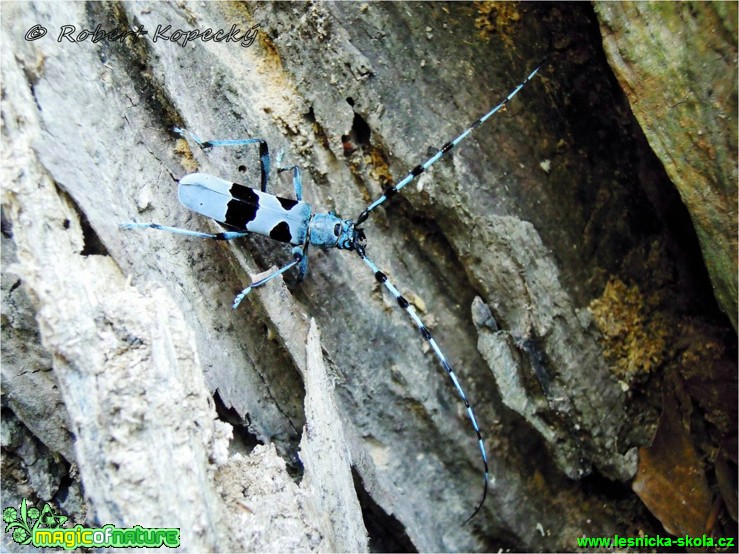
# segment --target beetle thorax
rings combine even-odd
[[[314,214],[311,218],[309,225],[309,244],[323,248],[330,248],[335,247],[340,249],[353,250],[360,234],[363,238],[363,233],[359,230],[355,229],[354,222],[350,220],[343,220],[330,212],[322,214]]]

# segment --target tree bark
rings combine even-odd
[[[662,411],[664,379],[677,379],[681,408],[701,471],[714,480],[712,453],[736,440],[736,333],[715,299],[688,211],[641,129],[603,51],[596,13],[587,4],[345,3],[36,3],[3,5],[3,414],[3,465],[3,507],[27,496],[54,501],[78,522],[182,526],[184,550],[452,551],[573,550],[580,535],[631,535],[662,530],[630,486],[639,469],[639,449],[651,446]],[[292,199],[292,183],[274,168],[295,164],[302,168],[304,195],[316,214],[331,210],[354,220],[370,202],[510,93],[547,56],[537,76],[500,112],[372,215],[365,225],[368,253],[426,321],[468,394],[485,439],[494,481],[481,514],[462,527],[481,495],[482,465],[470,423],[456,391],[418,332],[353,252],[310,250],[310,274],[300,283],[292,272],[252,292],[236,311],[232,298],[260,273],[291,260],[289,247],[258,235],[229,243],[193,239],[152,230],[123,231],[118,224],[133,220],[214,233],[221,228],[177,204],[177,179],[197,170],[258,188],[259,168],[257,147],[201,149],[171,131],[181,126],[207,140],[258,137],[268,140],[274,163],[268,192]],[[181,30],[253,30],[254,42],[165,41],[156,29]],[[149,35],[115,40],[56,41],[61,28],[71,24],[79,31],[147,29]],[[23,37],[35,23],[49,29],[46,36],[30,42]],[[732,520],[722,511],[715,528],[725,530]],[[29,464],[29,443],[45,465]]]

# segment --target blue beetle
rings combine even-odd
[[[484,486],[482,499],[468,521],[481,509],[486,499],[489,481],[489,467],[482,435],[471,406],[450,364],[446,359],[439,346],[410,303],[366,255],[366,237],[360,226],[369,216],[370,212],[382,204],[453,149],[473,131],[506,105],[540,69],[542,62],[500,102],[451,141],[447,142],[432,156],[422,164],[417,165],[396,185],[387,187],[381,196],[366,208],[355,221],[340,218],[331,212],[312,214],[311,206],[302,200],[302,187],[299,167],[295,166],[279,168],[279,172],[292,170],[296,199],[287,199],[266,193],[270,167],[270,157],[266,141],[258,138],[231,140],[203,141],[193,134],[178,128],[173,129],[180,135],[188,135],[204,148],[216,146],[239,146],[258,143],[260,148],[261,190],[257,190],[210,175],[201,173],[188,174],[179,181],[179,200],[188,209],[210,218],[234,230],[217,233],[204,233],[160,225],[155,223],[123,223],[122,228],[153,228],[194,237],[230,240],[256,233],[293,246],[293,261],[266,277],[251,284],[235,297],[232,308],[236,308],[248,293],[298,264],[300,277],[306,276],[307,268],[307,248],[311,245],[326,249],[331,248],[355,251],[374,274],[376,279],[392,294],[399,306],[405,310],[423,338],[427,341],[443,368],[450,378],[464,404],[470,421],[475,432],[484,467]]]

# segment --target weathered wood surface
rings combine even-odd
[[[362,550],[366,533],[374,550],[571,550],[576,536],[660,531],[628,485],[637,471],[637,448],[650,445],[660,416],[664,375],[683,382],[705,425],[695,440],[703,454],[737,434],[725,399],[736,391],[735,333],[716,305],[688,214],[637,124],[603,54],[595,13],[588,5],[392,4],[36,3],[3,5],[3,398],[4,506],[30,494],[54,500],[80,521],[182,525],[186,550]],[[234,295],[257,273],[289,260],[289,250],[259,236],[230,244],[194,240],[155,231],[122,232],[117,225],[132,218],[205,231],[216,227],[177,205],[176,178],[196,169],[252,185],[259,181],[256,149],[201,151],[174,136],[172,126],[184,126],[204,138],[264,137],[285,162],[303,167],[305,197],[317,209],[353,218],[383,190],[507,93],[549,52],[541,74],[501,113],[367,222],[368,252],[419,310],[454,365],[477,411],[496,480],[483,512],[466,527],[459,526],[480,498],[481,466],[471,430],[453,388],[411,325],[353,253],[310,251],[310,276],[300,284],[290,275],[257,291],[235,312],[229,308]],[[92,29],[100,22],[102,29],[167,26],[178,29],[258,28],[253,45],[193,42],[184,47],[149,37],[118,42],[55,42],[62,24]],[[28,43],[22,36],[37,22],[50,29],[47,37]],[[272,192],[292,196],[289,179],[272,178]],[[312,317],[321,331],[320,348],[309,322]],[[351,464],[356,492],[346,487]]]
[[[718,301],[737,329],[737,301],[737,148],[737,2],[725,2],[665,4],[633,2],[620,4],[604,3],[596,4],[609,62],[651,147],[659,157],[691,215]]]

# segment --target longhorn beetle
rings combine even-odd
[[[280,167],[277,172],[292,171],[296,200],[277,197],[266,192],[271,163],[268,146],[265,140],[259,138],[204,141],[192,133],[176,127],[174,131],[182,136],[190,136],[200,147],[259,145],[261,177],[261,190],[257,190],[210,175],[199,173],[188,174],[179,181],[178,194],[180,202],[187,208],[236,230],[216,233],[204,233],[150,223],[125,223],[120,226],[125,229],[151,228],[194,237],[221,240],[231,240],[255,233],[292,245],[293,261],[264,278],[252,283],[236,296],[233,303],[234,310],[247,294],[295,266],[299,266],[299,279],[303,278],[307,271],[307,251],[309,246],[355,251],[372,272],[379,283],[383,284],[409,316],[431,348],[454,385],[464,405],[476,435],[484,467],[483,497],[466,523],[477,514],[485,502],[489,483],[489,472],[487,456],[481,432],[471,406],[454,372],[437,343],[414,309],[387,277],[366,254],[366,236],[360,225],[367,220],[371,212],[390,198],[455,147],[473,131],[507,104],[536,74],[545,61],[543,61],[499,103],[454,139],[446,143],[431,158],[413,168],[398,184],[388,186],[380,197],[364,209],[355,221],[341,218],[332,213],[311,213],[311,206],[302,200],[302,181],[298,166]]]

